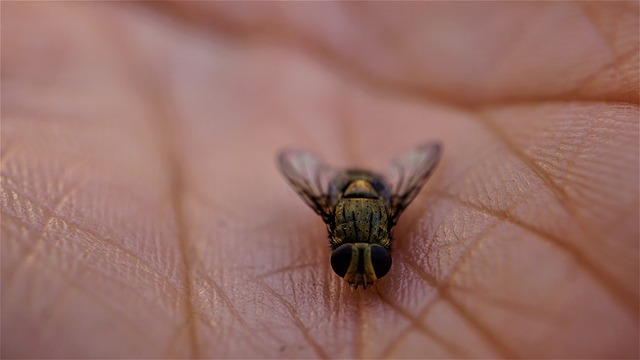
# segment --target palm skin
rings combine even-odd
[[[638,20],[636,3],[412,4],[234,4],[228,3],[164,4],[2,3],[2,357],[120,357],[295,358],[638,357]],[[332,164],[381,169],[393,158],[425,140],[440,140],[445,148],[439,167],[395,228],[392,271],[373,288],[355,292],[331,271],[324,224],[288,187],[274,165],[274,155],[284,146],[306,147]]]

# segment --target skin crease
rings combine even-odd
[[[186,358],[469,358],[639,358],[638,297],[638,3],[294,3],[139,3],[2,3],[2,133],[1,142],[2,260],[1,357],[74,358]],[[392,270],[373,289],[355,292],[331,271],[324,224],[300,200],[276,171],[274,156],[282,146],[307,148],[333,164],[383,169],[390,160],[422,142],[437,139],[445,145],[439,168],[396,226]]]

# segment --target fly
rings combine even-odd
[[[281,172],[305,203],[321,216],[327,227],[331,254],[331,266],[334,272],[356,289],[360,284],[366,289],[388,273],[391,267],[392,230],[401,214],[414,199],[432,173],[440,159],[443,146],[436,142],[430,142],[418,147],[393,161],[386,175],[362,169],[338,169],[327,165],[309,152],[298,150],[284,150],[278,156],[278,165]]]

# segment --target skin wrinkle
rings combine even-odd
[[[157,105],[159,109],[165,109],[156,111],[157,118],[162,119],[159,124],[164,142],[160,145],[168,160],[166,165],[170,178],[171,205],[175,216],[178,246],[183,265],[183,278],[185,293],[184,309],[190,341],[190,357],[199,358],[201,352],[198,340],[198,333],[196,321],[196,312],[194,308],[193,281],[190,255],[191,255],[189,227],[185,218],[186,194],[187,189],[185,184],[186,180],[184,175],[186,171],[183,167],[182,155],[173,136],[173,127],[166,108],[162,104],[170,101],[164,94],[164,87],[158,86],[148,90],[142,94],[150,94],[154,97],[148,103]]]
[[[436,195],[449,198],[455,201],[460,205],[488,214],[496,218],[514,225],[535,235],[539,238],[547,241],[566,253],[584,270],[603,286],[618,303],[637,316],[640,312],[637,306],[636,298],[632,291],[627,290],[624,285],[619,283],[616,279],[611,277],[604,269],[599,268],[593,263],[589,259],[577,246],[566,242],[560,238],[536,228],[534,226],[512,216],[506,211],[500,211],[482,207],[472,203],[465,202],[452,195],[443,193],[433,193]]]
[[[84,235],[83,237],[97,242],[110,248],[124,257],[134,259],[139,270],[143,270],[148,274],[157,279],[162,280],[161,284],[165,285],[169,285],[169,289],[173,290],[175,295],[179,293],[178,287],[170,279],[163,275],[151,265],[148,261],[126,248],[120,245],[121,239],[117,241],[106,238],[94,231],[68,219],[59,216],[46,207],[42,206],[26,195],[19,194],[13,190],[10,190],[33,206],[37,206],[40,212],[41,210],[44,216],[56,219],[67,226]],[[18,220],[3,209],[2,212],[3,217],[8,216]],[[25,228],[29,228],[31,223],[21,223]],[[14,275],[10,275],[7,277],[12,279]],[[15,269],[11,274],[18,272]]]
[[[563,207],[566,212],[571,216],[586,233],[591,234],[595,231],[590,227],[588,223],[583,222],[579,216],[576,210],[571,204],[572,202],[570,197],[567,193],[564,188],[559,185],[550,174],[549,174],[515,144],[509,138],[498,125],[494,124],[488,116],[482,113],[478,113],[478,120],[483,124],[518,158],[542,180],[552,192],[555,196],[558,204]]]
[[[590,206],[597,205],[597,208],[606,209],[613,204],[606,190],[599,186],[594,185],[586,180],[582,174],[570,170],[572,169],[562,169],[558,168],[558,170],[564,170],[566,176],[573,176],[572,180],[572,185],[575,187],[576,197],[579,200],[589,199]],[[598,231],[601,237],[605,237],[609,233],[608,229],[603,229],[603,231]]]
[[[632,292],[627,290],[625,287],[605,272],[604,269],[600,269],[586,257],[579,248],[562,240],[562,239],[535,228],[531,225],[526,224],[520,220],[511,217],[508,211],[497,211],[488,208],[484,210],[488,213],[501,219],[512,223],[536,234],[541,238],[549,241],[570,254],[575,261],[579,264],[608,290],[616,300],[626,307],[634,312],[637,317],[640,313],[640,311],[636,305],[636,299]],[[556,195],[558,201],[578,224],[586,234],[593,234],[598,232],[586,223],[579,217],[575,209],[570,205],[572,202],[569,196],[564,189],[560,186],[535,162],[528,158],[524,152],[517,150],[517,146],[510,141],[506,135],[485,116],[481,116],[482,122],[488,126],[508,148],[535,172],[548,186]],[[580,143],[575,151],[574,159],[580,151]],[[474,206],[460,201],[461,205],[470,206]],[[589,134],[585,135],[585,141]],[[595,129],[592,125],[591,130]]]
[[[176,238],[183,267],[183,287],[185,291],[185,298],[183,302],[183,309],[185,316],[185,326],[189,335],[190,353],[189,357],[200,358],[200,347],[198,342],[197,319],[196,312],[193,306],[194,297],[193,293],[195,284],[192,278],[192,269],[190,265],[190,236],[184,212],[186,204],[185,193],[187,191],[185,173],[183,157],[174,134],[175,123],[169,115],[169,106],[164,104],[171,104],[171,99],[168,95],[167,83],[161,79],[152,77],[150,73],[138,71],[138,63],[129,61],[123,56],[119,64],[126,74],[132,88],[137,90],[139,97],[146,100],[149,112],[156,121],[160,136],[157,145],[160,154],[165,154],[162,158],[166,160],[164,165],[169,178],[169,193],[176,226]],[[137,50],[130,41],[120,41],[131,38],[121,31],[114,32],[104,26],[100,26],[101,34],[106,37],[112,39],[111,43],[119,48],[122,54],[135,54]],[[165,354],[168,356],[172,354],[174,346],[180,339],[180,335],[185,330],[178,326],[166,347]],[[116,30],[125,30],[117,27]]]
[[[396,341],[389,342],[390,345],[377,356],[379,358],[388,358],[395,347],[399,344],[401,339],[410,331],[415,329],[422,333],[427,338],[432,340],[445,349],[455,357],[460,358],[467,358],[472,355],[467,353],[460,347],[432,330],[420,321],[423,317],[421,316],[415,317],[408,311],[392,300],[379,293],[378,292],[379,299],[396,313],[407,320],[411,325],[409,326],[398,336]],[[439,299],[437,299],[427,304],[428,308],[437,303]]]
[[[565,178],[569,178],[569,175],[574,175],[571,179],[572,189],[578,193],[575,195],[576,201],[591,195],[601,195],[601,199],[606,199],[609,195],[605,193],[606,189],[599,184],[593,185],[593,179],[589,179],[586,175],[592,175],[590,169],[584,169],[586,174],[582,174],[574,170],[579,169],[576,163],[579,157],[583,154],[585,149],[587,150],[592,146],[593,136],[600,128],[592,125],[578,144],[572,146],[572,156],[564,156],[563,159],[567,163],[559,164],[542,159],[535,160],[536,163],[540,164],[541,168],[547,167],[562,172]],[[601,203],[603,209],[608,207],[612,204]],[[591,204],[597,204],[594,197]],[[602,163],[598,165],[610,165],[610,163],[606,164]],[[590,234],[597,233],[594,229]],[[595,162],[591,161],[590,164],[595,165]],[[611,139],[602,139],[606,141]],[[599,234],[602,236],[606,234]]]
[[[592,5],[585,2],[577,2],[576,5],[580,8],[590,21],[596,31],[601,37],[607,46],[612,57],[611,61],[586,76],[575,84],[574,89],[560,95],[562,97],[571,97],[572,94],[579,95],[582,89],[599,80],[605,70],[612,69],[616,70],[618,78],[623,78],[626,76],[620,73],[619,69],[623,68],[625,62],[628,57],[629,61],[636,59],[633,63],[637,63],[638,49],[637,43],[634,48],[622,53],[614,45],[614,40],[602,27],[598,18],[598,12],[591,9]],[[640,98],[636,97],[632,103],[636,105],[640,104]],[[638,9],[635,7],[636,13]]]
[[[392,358],[391,356],[396,348],[400,347],[402,343],[401,340],[408,336],[415,328],[423,327],[422,322],[419,320],[424,318],[432,309],[432,307],[436,305],[440,299],[439,298],[430,302],[419,311],[418,315],[413,318],[409,326],[405,327],[402,331],[398,333],[396,340],[388,343],[387,347],[383,348],[380,354],[379,358]],[[460,356],[460,358],[467,357],[469,356]],[[452,344],[451,346],[456,346]]]
[[[422,279],[437,290],[440,296],[439,299],[450,305],[456,313],[469,325],[476,330],[476,332],[486,343],[490,347],[503,358],[516,358],[517,356],[515,352],[509,348],[499,336],[493,332],[478,319],[460,304],[450,295],[447,282],[442,283],[438,283],[432,276],[427,273],[409,257],[405,257],[407,265]],[[420,311],[420,318],[427,317],[429,313]]]
[[[285,273],[294,272],[295,270],[318,267],[322,262],[311,262],[309,263],[294,264],[286,266],[259,274],[255,276],[256,279],[260,279],[278,274]]]
[[[478,122],[484,125],[488,131],[494,135],[498,139],[518,158],[529,168],[550,188],[567,212],[575,218],[575,211],[563,202],[569,200],[569,197],[562,187],[558,186],[553,180],[551,176],[545,172],[542,168],[531,159],[511,141],[498,125],[494,124],[488,116],[478,111],[477,116]]]
[[[451,280],[462,268],[465,264],[469,257],[472,255],[473,251],[477,249],[483,241],[487,239],[494,229],[500,224],[496,221],[489,225],[478,234],[474,236],[473,240],[468,244],[465,245],[465,249],[458,257],[456,262],[449,266],[448,271],[443,280],[438,283],[441,287],[442,286],[448,287]],[[404,255],[408,258],[412,258],[405,252]],[[434,281],[438,281],[434,279]]]
[[[458,291],[463,291],[467,293],[472,294],[476,297],[483,295],[470,289],[464,289],[450,284],[449,281],[457,272],[464,260],[471,252],[470,248],[478,247],[479,241],[474,241],[474,243],[468,246],[464,254],[460,256],[460,260],[453,265],[452,269],[444,280],[440,282],[441,288],[447,291],[450,289]],[[516,303],[499,301],[500,306],[504,308],[505,307],[513,308],[517,314],[528,313],[532,318],[537,319],[545,315],[526,307],[520,306]],[[422,309],[417,317],[421,319],[425,318],[434,304],[437,303],[438,299],[436,299],[429,303]],[[475,238],[480,239],[486,238],[493,229],[499,224],[497,222],[487,228]],[[412,329],[412,327],[408,327],[405,331],[398,335],[398,339],[400,339],[407,335]],[[388,357],[391,351],[389,348],[383,353],[384,357]],[[494,299],[489,299],[491,303],[496,303]],[[394,341],[393,344],[398,344],[400,341]],[[430,241],[428,246],[434,243],[434,241]],[[408,256],[405,252],[404,257]]]
[[[522,317],[523,315],[534,321],[542,321],[551,323],[554,326],[560,327],[562,324],[560,320],[543,312],[537,310],[537,308],[493,297],[492,297],[487,293],[479,292],[475,289],[462,287],[455,285],[448,285],[448,288],[456,292],[471,295],[476,299],[478,299],[502,309],[508,309],[513,311],[514,315]]]
[[[70,290],[74,290],[90,299],[94,303],[107,312],[124,323],[138,335],[141,336],[151,344],[154,343],[148,332],[140,327],[137,323],[130,321],[128,317],[123,314],[115,308],[109,305],[98,296],[95,295],[88,291],[85,286],[78,283],[68,276],[63,272],[59,271],[59,268],[51,266],[47,266],[47,270],[52,270],[52,274],[54,271],[59,277],[65,281],[68,286],[67,294]],[[3,221],[10,220],[14,221],[27,228],[29,224],[24,224],[18,219],[9,214],[2,212]],[[48,264],[44,260],[41,264]],[[7,290],[4,285],[3,289]]]
[[[30,247],[28,252],[16,267],[11,273],[3,279],[3,282],[11,284],[15,275],[19,273],[27,264],[31,262],[45,242],[45,236],[48,230],[53,223],[55,221],[59,219],[55,214],[66,204],[69,199],[77,190],[77,185],[63,190],[59,196],[55,201],[43,225],[35,237],[34,244]]]
[[[190,352],[189,357],[196,358],[201,357],[197,323],[197,313],[194,307],[195,296],[193,286],[197,285],[193,277],[191,263],[191,237],[189,233],[189,227],[185,218],[186,204],[187,181],[185,177],[184,156],[174,134],[177,125],[170,115],[170,107],[164,104],[171,104],[167,82],[157,78],[151,77],[149,73],[138,71],[134,63],[128,62],[123,59],[121,66],[128,74],[133,88],[138,90],[140,97],[147,100],[149,113],[156,119],[160,135],[160,141],[157,145],[160,153],[165,155],[166,162],[165,167],[170,179],[170,197],[176,225],[178,247],[183,267],[183,284],[185,291],[183,306],[185,317],[185,325],[189,334]],[[130,38],[127,36],[123,36],[111,42],[118,46],[123,54],[136,53],[131,42],[120,40]],[[179,326],[169,344],[179,341],[181,330]],[[168,345],[166,355],[172,354],[172,346]],[[104,34],[111,34],[109,31]]]
[[[179,243],[180,254],[183,262],[184,270],[184,277],[183,279],[186,292],[184,304],[184,310],[189,327],[188,329],[190,336],[191,352],[190,356],[196,358],[200,356],[197,327],[195,320],[195,311],[193,307],[193,288],[194,284],[192,279],[189,255],[190,253],[188,229],[184,216],[184,186],[181,173],[180,168],[176,161],[171,166],[170,174],[173,174],[172,189],[172,202],[173,208],[176,214],[176,222],[178,230],[177,239]]]
[[[213,280],[210,276],[205,274],[203,278],[204,283],[206,284],[218,294],[222,300],[224,304],[231,313],[232,317],[236,319],[241,323],[243,327],[250,331],[250,327],[244,318],[235,306],[233,302],[226,293],[223,287],[222,287]]]
[[[445,301],[451,305],[458,312],[462,311],[459,315],[465,319],[472,326],[477,329],[482,329],[481,333],[486,342],[498,353],[505,358],[515,358],[514,353],[503,343],[499,340],[497,336],[489,332],[489,329],[483,326],[478,319],[474,319],[472,315],[462,308],[460,304],[450,304],[454,301],[448,294],[449,282],[462,267],[474,249],[478,247],[482,240],[486,239],[499,224],[496,220],[495,222],[483,230],[482,232],[475,236],[473,241],[465,247],[465,251],[459,256],[455,264],[451,266],[447,275],[442,281],[438,281],[434,277],[427,275],[406,251],[405,249],[400,250],[410,267],[415,272],[430,285],[438,290],[440,296],[431,302],[435,302],[440,299]],[[421,319],[427,316],[428,312],[421,311],[419,318]],[[437,195],[433,191],[431,195]],[[456,200],[453,196],[452,200]],[[426,307],[430,307],[429,303]],[[482,213],[482,210],[477,210]]]
[[[563,159],[567,162],[564,166],[567,170],[575,166],[576,161],[579,155],[582,154],[587,147],[592,142],[592,137],[601,127],[597,126],[598,120],[596,119],[595,121],[590,123],[588,129],[577,144],[573,144],[572,149],[571,147],[572,153],[570,157],[565,153]],[[536,163],[539,161],[531,159],[531,163]],[[544,168],[540,167],[541,171],[544,171]],[[553,176],[548,175],[549,179]]]
[[[587,95],[582,94],[582,90],[590,85],[595,83],[600,80],[603,74],[606,70],[611,69],[619,70],[624,67],[624,64],[627,59],[631,62],[637,62],[639,48],[635,48],[628,51],[615,58],[609,63],[603,65],[595,71],[587,75],[581,80],[577,81],[574,87],[562,93],[558,94],[558,98],[565,99],[572,101],[581,100],[585,101],[590,100],[596,103],[606,101],[607,97],[599,99],[594,99]],[[640,98],[636,97],[635,98],[625,99],[625,101],[621,101],[621,103],[632,105],[636,105],[640,104]],[[625,78],[626,75],[622,74],[617,74],[619,78]],[[581,99],[581,95],[586,97]]]
[[[71,279],[71,277],[66,277],[63,272],[59,272],[64,279],[68,281],[72,288],[79,291],[82,290],[86,295],[92,299],[99,299],[99,297],[94,295],[88,291],[81,285]],[[23,228],[27,228],[29,224],[23,222],[9,214],[5,213],[2,213],[2,217],[5,219],[11,220]],[[103,308],[108,309],[111,311],[116,312],[116,309],[109,306],[104,302],[102,302]],[[42,257],[40,263],[45,263],[50,257]],[[137,334],[143,334],[143,332],[139,327],[134,328],[140,330]],[[120,315],[118,317],[124,320],[126,316],[118,314]],[[22,247],[26,248],[26,245],[19,243],[18,244]],[[103,272],[102,275],[107,275],[107,273]],[[52,269],[58,269],[53,267],[48,267]],[[124,286],[129,284],[123,283]],[[28,299],[33,298],[31,297],[27,297]],[[39,324],[44,326],[44,323]],[[132,322],[126,321],[129,323],[134,323]],[[148,339],[150,337],[144,336]],[[146,331],[144,333],[146,336]]]
[[[209,285],[209,288],[219,295],[225,306],[230,312],[233,318],[240,322],[243,328],[250,334],[256,330],[252,328],[240,311],[236,307],[231,299],[227,294],[224,288],[214,281],[212,277],[206,274],[205,274],[202,279],[205,284]],[[265,335],[279,343],[283,341],[270,331],[264,330]],[[201,322],[213,330],[217,329],[211,326],[211,321],[205,317],[206,312],[203,312],[202,316],[203,318]],[[253,340],[257,337],[252,336],[249,340]],[[212,297],[208,300],[213,300]],[[212,301],[212,306],[215,306]]]
[[[448,292],[448,284],[444,283],[440,283],[434,278],[426,272],[408,256],[403,256],[405,263],[416,275],[438,291],[439,299],[444,301],[451,306],[456,313],[480,335],[486,343],[490,347],[503,358],[516,358],[517,356],[500,338],[487,327],[460,305]],[[419,318],[427,317],[429,313],[421,311]],[[427,308],[431,304],[427,304]]]
[[[266,284],[260,280],[252,280],[252,282],[259,286],[270,294],[272,298],[284,306],[289,315],[292,322],[306,341],[311,347],[319,359],[327,359],[329,358],[322,347],[313,337],[299,317],[293,305],[287,301],[284,297]]]

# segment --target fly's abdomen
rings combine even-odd
[[[369,243],[378,244],[386,248],[390,245],[390,236],[388,226],[388,221],[387,210],[382,200],[369,198],[342,198],[335,207],[335,228],[333,232],[331,241],[333,246],[338,246],[344,243]]]

